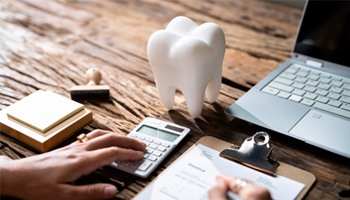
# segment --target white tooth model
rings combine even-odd
[[[159,30],[153,33],[149,39],[147,48],[148,58],[154,74],[156,84],[161,102],[169,109],[173,108],[175,92],[176,88],[181,91],[185,98],[190,115],[195,118],[199,116],[202,110],[205,92],[207,100],[211,103],[215,101],[220,91],[222,74],[222,64],[226,47],[224,34],[221,28],[216,23],[205,23],[199,26],[187,17],[180,16],[173,19],[168,25],[165,30]]]

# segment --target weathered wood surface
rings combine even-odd
[[[263,1],[226,0],[210,1],[186,0],[170,1],[150,0],[146,1],[134,0],[127,1],[77,0],[0,0],[0,110],[38,89],[48,89],[69,97],[70,86],[84,84],[83,74],[90,66],[103,70],[104,83],[111,85],[111,101],[103,103],[85,102],[86,106],[94,112],[94,121],[85,131],[96,128],[109,129],[125,135],[146,116],[158,117],[187,126],[193,131],[186,141],[182,143],[150,178],[144,180],[108,168],[100,170],[78,181],[78,183],[97,182],[112,182],[121,191],[116,198],[123,199],[130,199],[175,160],[180,155],[202,136],[211,135],[238,144],[260,128],[235,120],[229,124],[230,118],[224,115],[224,110],[245,92],[286,59],[289,55],[302,11],[298,9]],[[223,27],[226,36],[227,46],[223,69],[223,85],[217,102],[213,104],[206,103],[201,118],[193,120],[188,114],[184,100],[180,93],[176,94],[176,107],[170,112],[159,102],[152,72],[147,59],[146,47],[149,36],[156,30],[164,28],[171,19],[179,15],[190,17],[198,23],[212,21]],[[317,181],[305,199],[335,199],[340,198],[338,193],[343,190],[349,190],[350,172],[349,160],[272,132],[274,151],[273,155],[282,161],[307,170],[316,175]],[[37,153],[23,144],[1,133],[0,140],[0,155],[7,155],[15,159],[33,155]],[[73,137],[61,145],[74,141]]]

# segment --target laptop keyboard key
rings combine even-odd
[[[292,87],[296,88],[301,89],[305,87],[305,84],[297,82],[293,83]]]
[[[303,77],[297,77],[297,79],[296,77],[294,81],[296,82],[305,83],[306,83],[307,79]]]
[[[317,96],[316,94],[307,92],[307,93],[304,94],[304,97],[310,99],[314,100]]]
[[[347,103],[350,103],[350,97],[344,96],[343,95],[340,99],[340,101]]]
[[[318,89],[314,92],[319,95],[326,96],[328,93],[328,91],[322,89]]]
[[[298,95],[299,96],[303,96],[306,92],[302,90],[298,89],[295,89],[295,91],[294,89],[292,93]]]
[[[342,91],[343,90],[339,87],[332,87],[328,90],[335,93],[341,93]]]
[[[284,71],[290,73],[291,74],[295,74],[298,70],[298,68],[296,68],[292,66],[290,67],[286,70]]]
[[[327,103],[329,100],[329,98],[321,96],[318,96],[316,99],[316,101],[323,103]]]
[[[274,81],[287,85],[292,85],[293,83],[293,81],[282,77],[277,77]]]
[[[280,94],[279,92],[277,96],[281,97],[286,99],[290,97],[291,94],[283,91],[280,92]]]
[[[327,104],[335,107],[339,107],[342,103],[340,101],[331,99],[330,100]]]
[[[310,74],[308,77],[308,79],[315,80],[315,81],[319,79],[320,77],[314,74]]]
[[[350,84],[348,83],[349,84],[345,84],[344,83],[343,88],[346,89],[350,90]]]
[[[345,90],[340,94],[345,95],[350,97],[350,90]]]
[[[295,76],[297,75],[291,74],[285,72],[283,73],[278,77],[282,77],[288,79],[293,80],[297,77]]]
[[[331,85],[338,87],[341,87],[343,84],[343,82],[339,81],[333,81],[332,80]]]
[[[300,102],[302,99],[302,97],[297,95],[294,95],[294,94],[290,96],[289,99],[296,102]]]
[[[305,71],[301,71],[301,70],[297,72],[297,75],[301,77],[306,77],[308,74],[309,73]]]
[[[315,101],[308,99],[304,99],[300,102],[303,104],[308,106],[312,106],[315,102]]]
[[[336,81],[341,81],[343,79],[340,77],[336,76],[332,76],[332,80],[334,80],[331,82]]]
[[[327,97],[337,100],[340,98],[340,95],[336,93],[332,93],[332,92],[328,94]]]
[[[344,78],[343,77],[343,82],[347,84],[350,84],[350,79]]]
[[[316,102],[313,106],[314,107],[319,109],[322,110],[336,114],[343,116],[343,117],[350,118],[350,112],[342,109],[338,108],[325,104]]]
[[[325,90],[329,90],[331,87],[329,84],[321,83],[317,86],[320,88]]]
[[[308,85],[310,85],[315,87],[320,83],[317,81],[309,80],[305,83]]]
[[[343,104],[341,107],[341,108],[346,110],[349,111],[350,111],[350,104]]]
[[[275,95],[280,91],[278,89],[272,88],[268,86],[266,86],[266,87],[262,89],[262,91],[273,95]]]
[[[268,85],[271,87],[287,92],[292,92],[294,88],[290,86],[285,85],[277,82],[272,82]]]
[[[304,90],[312,93],[316,91],[316,87],[311,86],[307,85],[304,87]]]
[[[318,80],[321,82],[329,84],[331,81],[331,79],[330,78],[322,77]],[[323,75],[322,74],[322,76],[323,76]]]

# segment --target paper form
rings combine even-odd
[[[215,176],[221,174],[229,176],[233,176],[245,179],[261,185],[267,187],[270,192],[273,199],[295,199],[304,187],[304,184],[295,181],[282,176],[273,177],[228,160],[220,157],[219,152],[203,145],[197,145],[188,153],[160,175],[147,189],[141,192],[135,199],[152,199],[173,200],[177,199],[182,200],[202,200],[207,199],[207,193],[210,188],[216,184]]]

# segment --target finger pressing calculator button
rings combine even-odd
[[[148,161],[146,161],[142,163],[138,168],[138,169],[142,171],[146,171],[152,164],[152,162]]]

